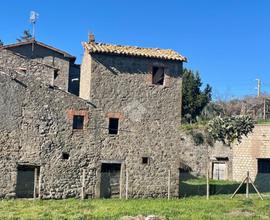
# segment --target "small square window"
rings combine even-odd
[[[164,83],[164,79],[165,75],[164,72],[164,67],[159,67],[153,66],[152,71],[152,84],[157,85],[163,85]]]
[[[73,129],[83,129],[84,125],[84,116],[78,115],[74,115],[73,118]]]
[[[118,118],[109,118],[109,129],[108,127],[109,131],[109,134],[118,134],[119,120]]]
[[[68,153],[64,152],[62,154],[62,159],[67,160],[69,159],[70,155]]]
[[[149,158],[150,157],[142,157],[142,164],[149,164],[149,160],[150,162]]]

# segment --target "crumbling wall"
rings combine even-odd
[[[21,73],[26,73],[24,74],[35,76],[36,80],[40,81],[46,84],[50,84],[50,85],[54,83],[54,73],[56,69],[52,67],[27,58],[21,55],[5,49],[0,49],[0,67],[5,68],[12,70],[15,70]]]
[[[55,85],[66,91],[68,91],[68,81],[70,69],[70,59],[66,57],[65,57],[61,54],[46,48],[34,43],[35,44],[30,44],[22,45],[17,47],[9,48],[9,50],[13,51],[22,55],[28,58],[36,61],[53,67],[59,70],[58,75],[54,80]]]

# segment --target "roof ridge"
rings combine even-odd
[[[122,55],[133,56],[147,57],[159,59],[172,60],[180,61],[185,62],[187,61],[187,58],[181,55],[181,54],[174,50],[170,49],[154,48],[142,47],[126,45],[119,45],[107,43],[99,42],[89,42],[91,43],[84,42],[83,45],[88,49],[90,53],[105,53]]]
[[[90,44],[105,45],[115,46],[124,47],[129,47],[141,49],[148,49],[163,50],[167,50],[176,52],[175,50],[168,48],[164,49],[166,48],[152,47],[143,47],[135,45],[127,45],[115,44],[111,43],[97,42],[93,42],[95,43],[90,43]]]
[[[53,46],[51,46],[40,41],[38,41],[34,38],[30,38],[30,39],[20,42],[9,44],[2,46],[2,48],[7,49],[14,47],[20,46],[32,43],[36,43],[38,45],[45,47],[49,49],[57,52],[64,55],[64,56],[69,58],[72,59],[76,59],[76,57],[64,51]]]

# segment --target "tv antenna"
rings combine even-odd
[[[39,19],[39,14],[37,12],[33,11],[31,11],[30,14],[30,22],[32,25],[32,35],[34,39],[35,37],[35,25],[37,21],[38,17]]]

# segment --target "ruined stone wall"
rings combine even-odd
[[[75,96],[60,90],[49,87],[27,76],[15,73],[7,74],[8,71],[0,71],[0,110],[1,117],[0,130],[0,176],[0,187],[1,197],[15,197],[17,169],[18,165],[29,165],[40,166],[40,193],[42,198],[57,198],[76,197],[80,196],[82,183],[82,169],[86,169],[86,175],[85,180],[88,192],[93,197],[96,180],[96,165],[98,160],[99,150],[96,140],[97,132],[95,129],[96,120],[100,114],[93,106]],[[72,129],[72,115],[77,112],[84,112],[88,119],[83,130],[76,131]],[[68,152],[70,156],[69,160],[62,159],[62,152]]]
[[[50,65],[58,69],[59,69],[58,76],[54,81],[54,84],[64,90],[68,91],[68,82],[70,67],[70,59],[65,57],[61,54],[35,44],[32,51],[32,45],[26,44],[28,45],[22,45],[18,47],[10,48],[10,50],[29,58],[45,64]]]
[[[5,68],[14,69],[22,73],[29,74],[33,76],[35,76],[36,80],[39,80],[46,84],[53,84],[54,80],[54,74],[55,68],[48,66],[30,59],[19,54],[17,54],[11,51],[3,49],[0,49],[0,67]]]
[[[252,133],[247,136],[249,137],[244,137],[241,143],[233,145],[233,179],[240,181],[245,177],[248,170],[250,173],[250,177],[254,180],[252,181],[256,181],[261,178],[258,174],[258,160],[256,159],[265,158],[270,159],[270,144],[269,140],[270,132],[270,125],[256,125]],[[268,186],[270,188],[270,180],[269,175],[267,180]]]

